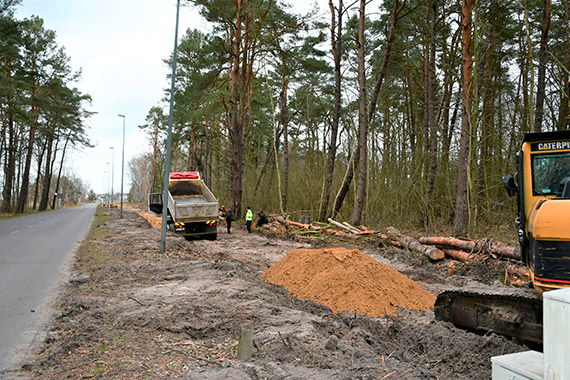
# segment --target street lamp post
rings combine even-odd
[[[111,172],[110,163],[108,162],[105,163],[108,165],[108,169],[107,174],[108,172],[107,181],[107,197],[108,197],[107,201],[107,205],[110,210],[110,178]]]
[[[105,201],[104,197],[106,196],[104,195],[106,191],[105,187],[107,187],[107,171],[104,171],[102,184],[103,186],[103,190],[104,190],[102,194],[103,194],[102,198],[103,202],[103,206],[104,208]]]
[[[121,201],[120,214],[120,218],[123,218],[123,193],[124,173],[124,159],[125,139],[125,123],[126,119],[125,115],[119,114],[118,115],[118,116],[123,118],[123,141],[122,152],[122,156],[121,183]]]
[[[170,105],[168,129],[164,179],[163,190],[163,205],[162,216],[161,235],[160,252],[165,254],[166,246],[166,234],[167,214],[168,192],[170,165],[170,159],[172,140],[172,126],[173,120],[174,100],[175,78],[176,69],[177,47],[178,32],[179,20],[180,0],[177,0],[177,7],[175,29],[174,47],[172,67],[171,85],[170,94]]]
[[[112,151],[112,168],[111,173],[112,171],[111,178],[111,205],[113,205],[114,195],[114,147],[110,147],[110,148]]]
[[[105,188],[106,180],[106,172],[104,171],[102,178],[102,187],[103,191]],[[104,203],[104,195],[102,199],[103,201]],[[104,194],[104,191],[103,192],[100,194]],[[96,194],[99,195],[99,194],[100,193]]]

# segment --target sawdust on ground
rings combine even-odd
[[[261,277],[268,282],[282,286],[298,298],[317,302],[329,307],[334,312],[351,311],[363,315],[373,316],[396,315],[398,306],[416,310],[429,310],[434,304],[436,297],[418,284],[391,267],[378,262],[357,249],[335,248],[323,249],[299,249],[291,251],[280,261],[269,268]]]

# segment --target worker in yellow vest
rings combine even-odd
[[[245,220],[246,218],[246,226],[249,234],[250,232],[251,234],[251,229],[253,218],[253,213],[249,206],[248,205]]]

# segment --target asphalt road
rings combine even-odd
[[[94,218],[96,204],[88,204],[79,207],[56,210],[21,217],[0,222],[0,378],[4,371],[14,367],[28,352],[38,333],[49,309],[46,305],[50,296],[64,278],[64,264],[86,233]]]

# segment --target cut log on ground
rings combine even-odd
[[[349,228],[352,233],[356,233],[357,234],[362,232],[357,228],[353,226],[347,222],[342,222],[342,224]]]
[[[520,250],[517,248],[500,243],[489,241],[485,242],[459,239],[450,237],[421,237],[419,240],[420,243],[430,245],[435,245],[439,247],[448,247],[454,249],[472,253],[484,253],[503,256],[504,257],[521,261]]]
[[[450,260],[447,265],[448,267],[448,273],[450,276],[454,274],[460,264],[460,262],[455,260]]]
[[[356,234],[360,233],[360,231],[353,227],[349,227],[330,218],[328,218],[328,222],[339,228],[340,228],[354,234]]]
[[[420,237],[419,240],[420,244],[443,246],[452,247],[458,250],[469,252],[478,252],[484,249],[482,245],[475,241],[471,241],[463,240],[451,237]]]
[[[432,246],[422,245],[419,241],[412,237],[401,234],[398,230],[393,227],[388,227],[387,231],[390,236],[395,239],[399,241],[405,248],[424,254],[432,260],[434,261],[443,259],[445,256],[444,252],[437,248]]]
[[[506,269],[507,273],[512,274],[510,275],[515,275],[523,279],[528,280],[530,279],[530,274],[528,268],[514,265],[507,265]]]
[[[474,258],[474,254],[469,253],[464,251],[451,249],[449,248],[444,248],[441,250],[445,253],[444,254],[454,259],[459,261],[464,262],[468,261]]]
[[[349,238],[353,238],[358,237],[354,234],[349,233],[342,231],[337,230],[330,228],[328,228],[324,230],[324,231],[332,234],[339,237]]]
[[[377,232],[365,226],[359,226],[357,227],[361,232],[359,233],[364,234],[374,234]]]
[[[489,245],[489,251],[496,254],[521,261],[522,261],[521,253],[519,248],[506,245],[502,243],[496,242],[491,242]]]
[[[265,228],[272,231],[276,233],[282,233],[286,232],[286,228],[282,225],[280,224],[274,225],[276,224],[268,224],[270,225],[265,225],[264,228]]]
[[[287,220],[288,224],[293,226],[301,228],[309,229],[312,227],[308,224],[305,224],[296,222],[289,220]]]

